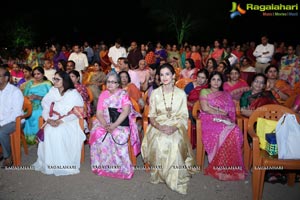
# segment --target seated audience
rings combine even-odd
[[[268,104],[278,104],[277,100],[276,99],[270,91],[265,91],[265,89],[267,82],[267,78],[264,74],[260,73],[259,73],[255,75],[251,85],[251,89],[250,90],[243,93],[240,100],[241,114],[247,117],[249,117],[255,109],[261,106]]]
[[[0,66],[0,142],[2,149],[2,153],[0,153],[0,161],[4,159],[3,164],[2,162],[1,168],[9,167],[13,165],[11,154],[10,135],[15,131],[16,127],[16,117],[17,117],[23,114],[22,110],[24,99],[22,92],[16,87],[10,83],[10,73],[6,67]]]
[[[223,87],[224,91],[228,92],[232,96],[233,100],[238,101],[239,101],[243,92],[247,91],[250,89],[247,83],[247,82],[240,78],[240,71],[238,68],[234,67],[233,67],[228,71],[229,73],[229,80],[224,83]]]
[[[55,84],[45,96],[42,101],[43,112],[42,115],[46,123],[47,123],[44,128],[44,140],[39,140],[37,153],[38,157],[36,162],[33,165],[34,169],[48,175],[54,174],[55,176],[77,174],[80,168],[81,150],[83,142],[86,138],[79,124],[79,118],[83,118],[83,100],[81,96],[77,91],[68,73],[60,71],[55,73],[53,80]]]
[[[165,183],[171,189],[181,194],[187,194],[188,184],[192,174],[196,171],[195,166],[195,161],[190,142],[187,136],[187,131],[188,113],[186,95],[183,91],[175,86],[173,80],[175,77],[175,71],[172,65],[166,63],[161,66],[160,71],[160,80],[162,81],[163,85],[155,89],[150,96],[150,109],[149,113],[150,123],[147,129],[146,135],[143,139],[142,146],[142,155],[144,162],[150,164],[151,175],[150,182],[154,184]]]
[[[90,133],[90,138],[89,140],[90,146],[91,164],[92,172],[100,176],[104,176],[122,179],[131,179],[134,174],[134,168],[130,159],[128,148],[128,145],[131,145],[134,155],[137,156],[140,152],[140,143],[138,131],[135,121],[136,117],[140,116],[133,108],[128,93],[124,90],[120,89],[120,77],[116,72],[112,71],[107,74],[106,85],[107,90],[104,91],[100,94],[98,103],[96,116],[97,118],[94,122],[93,127]],[[131,144],[128,144],[129,136]],[[112,111],[116,109],[116,113]]]
[[[200,117],[202,124],[202,139],[206,153],[207,151],[209,164],[204,173],[220,180],[244,180],[246,175],[245,167],[243,161],[242,151],[243,139],[243,134],[236,124],[235,105],[231,96],[229,93],[222,91],[222,85],[223,83],[222,74],[218,72],[212,72],[208,80],[209,88],[201,90],[200,97],[201,108]]]

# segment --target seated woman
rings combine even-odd
[[[33,108],[31,116],[25,120],[25,124],[24,131],[25,137],[28,144],[35,144],[36,142],[35,138],[38,131],[39,130],[38,125],[38,120],[42,113],[43,108],[42,107],[41,102],[43,98],[49,91],[52,86],[52,82],[48,80],[47,79],[44,75],[44,69],[41,67],[36,67],[32,72],[34,78],[26,83],[25,90],[24,88],[23,94],[29,98],[32,103],[32,108]]]
[[[120,74],[119,75],[121,80],[121,88],[127,91],[128,95],[136,101],[139,105],[141,110],[142,110],[145,104],[145,102],[143,100],[141,91],[138,89],[134,83],[131,83],[131,79],[129,73],[126,71],[122,71],[118,73]]]
[[[43,111],[43,118],[47,123],[44,129],[44,141],[40,141],[38,145],[38,159],[33,165],[36,171],[40,171],[46,174],[53,174],[57,176],[75,174],[79,173],[80,166],[81,150],[83,142],[86,138],[79,124],[79,117],[82,118],[83,104],[83,100],[81,96],[76,90],[72,81],[69,76],[69,74],[63,71],[55,72],[55,74],[53,79],[54,85],[50,90],[48,94],[46,94],[42,101]]]
[[[197,73],[197,68],[195,68],[195,65],[193,59],[189,58],[188,57],[185,61],[185,68],[182,70],[181,70],[179,79],[186,78],[196,79]]]
[[[94,121],[89,140],[90,145],[91,165],[92,170],[96,175],[124,179],[131,179],[134,174],[134,168],[129,157],[128,146],[128,139],[130,138],[132,148],[135,155],[140,154],[140,142],[136,123],[135,122],[135,118],[140,115],[133,109],[128,93],[124,90],[120,89],[120,76],[115,72],[112,71],[107,74],[106,85],[107,89],[100,94],[96,114],[97,120]],[[113,116],[111,111],[113,108],[117,109],[120,114],[116,121],[110,120]],[[125,124],[126,121],[130,123]]]
[[[149,85],[150,72],[148,68],[146,68],[147,64],[145,60],[146,59],[141,59],[138,64],[138,68],[135,70],[138,75],[139,79],[140,79],[141,87],[141,91],[145,92],[148,89]]]
[[[106,74],[103,72],[99,62],[95,61],[93,65],[94,67],[94,71],[89,74],[88,80],[86,84],[88,88],[90,88],[91,91],[93,95],[93,99],[92,108],[93,114],[94,112],[95,114],[98,101],[98,98],[101,92],[101,87],[104,83],[105,82]]]
[[[241,63],[240,70],[242,72],[253,72],[255,73],[256,71],[254,67],[250,65],[250,61],[248,57],[242,57],[241,61],[239,62]]]
[[[165,63],[160,67],[160,80],[164,84],[153,91],[150,97],[150,110],[149,112],[150,124],[147,129],[146,135],[143,140],[142,145],[142,155],[144,162],[150,164],[151,175],[150,182],[156,184],[162,182],[166,183],[169,188],[181,194],[187,194],[188,184],[191,174],[195,172],[195,161],[190,142],[187,136],[188,113],[186,95],[182,90],[174,86],[173,80],[175,77],[175,71],[172,65]]]
[[[192,115],[193,106],[196,101],[199,101],[200,92],[203,88],[207,88],[208,86],[207,82],[209,75],[208,71],[204,68],[197,72],[197,79],[194,81],[189,83],[185,86],[184,90],[187,95],[187,102],[189,114],[189,118],[191,119],[192,125],[192,138],[191,138],[193,150],[196,146],[196,125],[195,127],[196,122]]]
[[[75,88],[79,93],[83,99],[84,103],[84,111],[83,116],[85,120],[84,123],[84,132],[87,133],[89,132],[88,127],[88,123],[90,119],[92,113],[91,112],[90,98],[89,97],[86,86],[80,83],[80,74],[77,70],[73,70],[68,73],[73,83]]]
[[[209,75],[208,71],[206,69],[202,69],[197,72],[197,79],[194,81],[187,84],[184,89],[185,92],[188,96],[188,100],[187,98],[188,104],[188,109],[191,110],[195,101],[199,100],[200,93],[201,89],[206,88],[208,87],[207,82]]]
[[[248,91],[250,88],[247,83],[247,82],[242,79],[240,79],[240,71],[237,67],[233,67],[229,69],[229,80],[224,83],[223,87],[224,91],[228,92],[232,96],[233,100],[239,101],[243,92]]]
[[[243,136],[241,131],[236,124],[235,105],[231,96],[229,93],[222,91],[222,85],[223,83],[222,74],[218,72],[212,72],[208,81],[209,85],[209,89],[202,89],[200,95],[201,110],[199,117],[202,123],[202,139],[206,153],[207,151],[209,164],[205,171],[205,173],[220,180],[241,180],[245,179],[246,173],[243,161],[242,152]]]
[[[247,117],[249,117],[256,108],[267,104],[278,104],[277,100],[275,98],[272,93],[272,92],[264,90],[267,82],[267,79],[265,75],[261,73],[257,73],[254,77],[254,78],[251,85],[251,89],[248,91],[243,93],[240,100],[241,114]]]
[[[158,69],[155,74],[154,76],[154,80],[151,85],[148,89],[147,92],[148,90],[148,94],[146,100],[145,104],[146,103],[148,106],[149,104],[149,100],[153,90],[154,90],[160,86],[161,84],[159,73],[159,69]]]
[[[227,60],[224,60],[220,62],[217,67],[216,71],[217,71],[222,74],[224,82],[228,80],[229,79],[229,75],[228,72],[230,68],[231,67],[227,65],[229,64],[225,61]]]
[[[206,62],[205,68],[208,70],[209,74],[213,72],[214,71],[216,71],[218,66],[217,61],[213,58],[208,58]]]
[[[289,83],[283,80],[278,79],[279,75],[279,71],[277,66],[273,65],[269,65],[265,70],[265,72],[267,79],[267,84],[265,90],[270,91],[271,91],[273,95],[276,99],[277,101],[282,103],[288,99],[288,98],[294,94],[294,92],[292,88],[289,84]]]
[[[18,82],[17,87],[18,87],[22,90],[20,91],[23,91],[25,87],[27,82],[33,78],[32,75],[32,71],[31,67],[27,66],[24,66],[23,70],[24,76],[24,78],[23,78]]]

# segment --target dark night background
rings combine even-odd
[[[8,44],[7,35],[8,27],[12,26],[17,21],[21,21],[27,26],[31,27],[35,35],[35,44],[43,44],[51,42],[69,43],[80,42],[86,40],[93,44],[97,42],[103,41],[109,44],[113,43],[115,39],[121,37],[126,45],[132,40],[136,40],[140,43],[150,41],[158,41],[176,43],[175,33],[166,31],[167,24],[161,23],[158,16],[154,20],[150,14],[157,8],[163,9],[166,7],[160,7],[162,2],[183,12],[191,14],[192,19],[197,21],[197,27],[191,34],[187,41],[199,44],[211,44],[213,40],[226,37],[231,41],[242,42],[252,40],[260,42],[260,37],[264,34],[268,35],[271,42],[276,41],[284,41],[299,44],[300,31],[299,30],[299,17],[262,17],[260,13],[253,11],[247,11],[246,15],[239,16],[233,19],[229,18],[232,1],[228,0],[209,1],[191,0],[175,0],[171,1],[161,0],[133,0],[117,2],[113,1],[99,1],[83,1],[79,2],[55,1],[45,1],[35,4],[29,1],[16,2],[12,1],[7,2],[1,6],[0,19],[0,46],[4,46]],[[254,1],[236,0],[236,2],[241,4],[258,2],[260,4],[277,3],[291,4],[297,2],[292,0]]]

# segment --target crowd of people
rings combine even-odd
[[[241,131],[236,123],[236,105],[240,106],[242,116],[249,117],[256,108],[266,104],[284,104],[291,97],[298,95],[290,108],[299,114],[300,108],[300,78],[299,51],[296,55],[296,45],[277,45],[269,43],[267,36],[261,36],[261,44],[256,45],[254,41],[247,44],[229,44],[227,40],[215,40],[212,46],[203,47],[186,43],[181,47],[168,44],[163,46],[161,42],[138,45],[137,41],[132,41],[128,50],[122,45],[122,41],[118,39],[109,47],[103,43],[92,47],[85,41],[82,46],[75,44],[70,48],[53,43],[44,53],[40,48],[23,48],[26,55],[23,59],[19,58],[2,59],[0,70],[0,142],[2,150],[3,167],[13,166],[9,135],[15,130],[15,118],[22,114],[22,105],[26,96],[31,100],[33,110],[31,116],[22,124],[27,144],[38,144],[37,159],[33,165],[36,170],[47,174],[66,175],[79,173],[81,149],[84,142],[90,146],[91,171],[97,175],[130,180],[134,174],[134,167],[130,157],[129,146],[135,156],[141,154],[144,162],[150,166],[150,181],[155,184],[163,182],[171,189],[181,194],[187,194],[190,177],[199,171],[196,164],[193,150],[196,146],[195,120],[192,114],[193,106],[198,100],[201,108],[198,116],[202,122],[202,140],[208,156],[208,165],[204,173],[220,180],[244,180],[248,174],[243,163],[242,150],[243,139]],[[145,106],[149,107],[147,131],[143,131],[137,119],[142,117]],[[37,139],[40,117],[44,118],[44,140]],[[192,80],[182,88],[177,87],[176,82],[181,79]],[[192,122],[192,136],[188,138],[188,119]],[[138,103],[139,111],[135,110],[132,101]],[[79,119],[84,119],[84,129],[79,124]]]

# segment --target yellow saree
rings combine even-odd
[[[151,125],[149,125],[145,136],[142,143],[142,154],[144,161],[150,164],[151,177],[150,181],[155,184],[162,182],[165,182],[169,188],[179,193],[183,194],[187,194],[188,183],[191,176],[196,170],[195,161],[190,142],[187,135],[188,113],[186,95],[183,90],[175,87],[174,92],[174,99],[172,105],[171,117],[167,117],[167,112],[162,98],[163,96],[161,88],[159,87],[153,91],[150,100],[150,106],[149,117],[154,118],[161,125],[176,126],[179,130],[170,135],[164,134]],[[171,93],[165,94],[166,104],[171,106]]]

